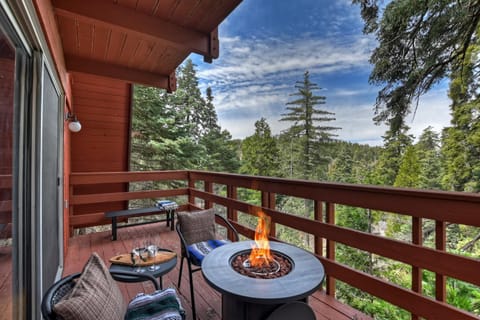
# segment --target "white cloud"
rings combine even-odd
[[[355,36],[338,36],[334,31],[324,38],[311,38],[308,34],[298,35],[294,38],[283,36],[262,38],[256,37],[244,38],[238,37],[221,37],[221,56],[212,64],[200,64],[197,73],[203,93],[206,86],[211,86],[215,98],[214,102],[219,118],[220,125],[231,133],[234,138],[244,138],[254,133],[254,123],[262,117],[266,118],[274,134],[278,134],[291,124],[278,121],[285,110],[285,103],[293,99],[289,95],[295,91],[295,82],[301,80],[305,71],[322,79],[340,79],[340,83],[334,83],[313,81],[323,87],[327,87],[327,103],[323,109],[335,112],[337,120],[331,125],[343,128],[338,131],[339,139],[371,145],[379,145],[383,143],[382,137],[387,129],[385,125],[376,126],[373,122],[373,107],[377,89],[369,85],[366,79],[361,83],[350,79],[361,73],[368,74],[372,66],[368,63],[372,50],[376,44],[373,38],[359,34]],[[430,125],[438,132],[449,123],[449,103],[444,88],[439,88],[422,97],[415,119],[411,122],[412,116],[407,118],[407,125],[411,127],[411,133],[418,137],[425,128]],[[339,27],[351,18],[361,27],[360,19],[357,12],[350,10],[348,17],[336,17]],[[334,6],[349,6],[350,0],[343,0]]]
[[[451,102],[447,96],[447,92],[445,88],[438,88],[433,90],[421,97],[415,116],[413,114],[407,117],[406,124],[411,128],[410,132],[418,139],[425,128],[432,126],[434,131],[440,134],[443,128],[450,125],[451,116],[450,113],[450,107]]]

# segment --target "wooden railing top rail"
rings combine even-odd
[[[171,171],[147,171],[139,172],[141,171],[121,172],[93,172],[71,173],[70,176],[70,184],[73,185],[96,184],[101,183],[112,183],[133,182],[144,181],[167,180],[188,180],[188,171],[180,170],[173,170]]]
[[[214,183],[223,184],[303,198],[383,211],[390,212],[436,220],[462,224],[480,227],[480,194],[424,190],[376,186],[336,183],[327,183],[302,180],[292,180],[288,179],[238,175],[234,174],[204,172],[200,171],[190,171],[190,178],[194,180],[202,180]]]

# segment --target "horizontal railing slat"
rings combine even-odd
[[[180,188],[178,189],[161,190],[145,191],[133,191],[110,193],[93,194],[79,195],[74,195],[70,201],[70,205],[75,205],[97,203],[101,203],[118,201],[127,200],[144,199],[162,197],[179,196],[188,194],[188,188]]]

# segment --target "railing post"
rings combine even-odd
[[[436,221],[435,230],[435,242],[437,250],[446,251],[446,223],[443,221]],[[436,299],[439,301],[446,302],[446,278],[444,275],[436,273],[435,284],[435,291]]]
[[[237,200],[237,187],[232,185],[227,185],[227,197],[230,199]],[[238,222],[238,211],[230,207],[227,207],[227,218],[232,221],[237,222]],[[228,239],[233,240],[233,233],[229,228],[228,231]]]
[[[188,201],[189,205],[194,206],[195,206],[195,199],[190,190],[195,189],[195,179],[194,181],[191,177],[190,171],[188,174],[188,189],[189,187],[188,194]]]
[[[275,210],[276,205],[275,200],[275,195],[274,193],[266,192],[262,191],[261,196],[262,207],[265,207],[269,209]],[[270,226],[270,236],[272,237],[276,237],[276,225],[273,221]]]
[[[214,192],[213,191],[213,184],[212,182],[204,181],[204,191],[210,193]],[[212,204],[211,201],[207,200],[205,200],[204,207],[206,209],[212,208]]]
[[[326,213],[326,223],[335,225],[335,204],[328,202],[325,203]],[[326,287],[326,291],[327,295],[335,297],[336,286],[336,279],[331,276],[327,275]],[[332,260],[330,261],[335,261],[335,242],[327,239],[326,247],[326,251],[327,259]]]
[[[422,218],[412,216],[412,244],[422,245],[423,243]],[[412,265],[412,281],[411,286],[413,291],[422,294],[422,269]],[[419,316],[412,313],[411,318],[413,320],[418,320]]]
[[[74,190],[73,185],[70,184],[69,189],[68,209],[69,215],[69,231],[70,237],[73,237],[74,233],[74,229],[70,221],[74,213],[74,207],[71,203],[71,201],[73,198],[73,194]]]
[[[314,201],[314,218],[316,221],[323,222],[323,209],[322,202],[320,201]],[[323,238],[319,237],[315,235],[314,238],[314,253],[317,255],[323,256]]]

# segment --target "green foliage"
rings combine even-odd
[[[205,100],[199,91],[194,63],[189,59],[179,69],[178,74],[178,87],[174,94],[167,94],[165,90],[140,86],[134,86],[131,150],[131,170],[138,170],[202,169],[215,171],[236,172],[240,166],[238,154],[238,144],[232,140],[230,133],[225,130],[221,131],[213,103],[213,91],[208,87]]]
[[[261,118],[259,121],[255,122],[255,132],[252,136],[245,138],[242,144],[242,165],[240,169],[240,173],[250,174],[262,176],[278,176],[279,152],[275,138],[272,137],[270,128],[265,118]]]
[[[401,187],[409,187],[414,188],[419,185],[420,172],[421,168],[419,162],[418,157],[416,153],[416,149],[412,146],[408,146],[402,158],[398,173],[395,179],[394,186]]]
[[[461,69],[462,64],[469,59],[467,53],[470,45],[478,43],[479,39],[475,33],[479,25],[480,17],[480,2],[467,0],[439,0],[423,1],[413,0],[391,1],[387,4],[381,16],[377,0],[354,0],[351,2],[360,4],[362,16],[365,21],[364,33],[374,33],[379,44],[372,54],[370,62],[375,66],[369,78],[371,83],[382,85],[384,87],[377,93],[375,122],[387,122],[393,131],[398,131],[404,123],[405,116],[411,111],[412,102],[418,101],[418,97],[431,89],[433,85],[453,71]]]
[[[389,130],[383,138],[384,140],[384,149],[379,158],[378,163],[374,170],[371,183],[385,185],[393,185],[399,170],[403,156],[408,146],[412,145],[413,136],[407,134],[409,128],[403,125],[400,131],[395,131]]]
[[[420,165],[420,172],[418,184],[418,187],[424,189],[441,189],[441,168],[442,164],[440,150],[440,141],[438,133],[434,132],[432,127],[428,126],[422,133],[417,144],[415,146],[416,153],[417,153]]]

